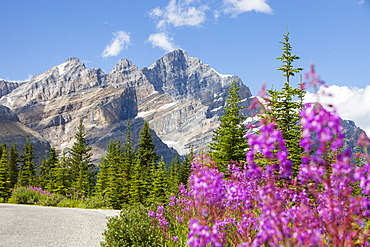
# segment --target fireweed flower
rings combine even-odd
[[[323,163],[323,157],[328,149],[329,150],[334,153],[338,151],[343,145],[344,134],[343,134],[339,116],[335,112],[333,113],[329,112],[320,105],[304,104],[304,108],[301,112],[302,138],[300,144],[306,153],[315,149],[315,153],[311,157],[314,161],[319,163]]]
[[[267,170],[271,172],[271,173],[279,169],[280,175],[285,178],[291,177],[292,171],[292,162],[287,159],[289,154],[285,145],[285,140],[283,139],[281,131],[277,129],[276,123],[266,123],[262,125],[262,126],[258,135],[251,133],[247,133],[246,137],[247,137],[250,150],[246,154],[246,162],[250,165],[252,169],[255,169],[257,164],[255,161],[259,156],[272,160],[276,160],[278,162],[267,167]]]
[[[228,168],[228,176],[226,180],[223,174],[219,172],[208,158],[204,157],[193,163],[192,169],[187,190],[183,185],[179,187],[179,194],[177,198],[172,197],[167,211],[162,208],[157,209],[157,212],[147,212],[151,217],[160,218],[173,210],[173,220],[185,230],[187,226],[188,245],[193,246],[342,246],[370,246],[367,240],[369,235],[368,222],[370,215],[370,198],[363,195],[370,192],[370,163],[359,167],[351,163],[351,152],[339,150],[343,145],[343,136],[338,117],[335,113],[329,112],[319,106],[306,105],[301,113],[302,119],[303,137],[301,144],[306,152],[297,179],[285,181],[279,178],[291,176],[291,165],[285,145],[280,132],[273,123],[263,123],[259,134],[247,134],[250,148],[246,154],[247,165],[242,166],[230,164]],[[266,161],[270,164],[263,168],[259,166],[260,161]],[[353,188],[357,186],[361,191],[355,195]],[[167,236],[181,236],[176,232]],[[164,226],[158,219],[157,225]],[[275,176],[279,172],[281,177]],[[335,154],[329,157],[328,153]]]
[[[206,166],[200,166],[190,177],[189,179],[192,185],[191,195],[193,196],[195,204],[200,206],[204,204],[215,205],[220,206],[224,196],[223,185],[223,179],[224,175],[215,168],[210,168]]]
[[[304,84],[304,88],[311,87],[313,87],[316,91],[320,85],[321,86],[327,87],[327,86],[324,81],[320,79],[320,75],[315,72],[315,68],[313,63],[311,63],[310,66],[310,70],[305,74],[305,78],[306,82]]]
[[[189,224],[189,229],[188,240],[187,244],[194,247],[203,247],[209,245],[207,244],[211,244],[211,246],[220,247],[224,245],[220,242],[219,234],[218,236],[217,224],[211,227],[207,225],[203,225],[198,222],[198,221],[194,219],[190,219]]]
[[[42,188],[34,187],[35,186],[30,186],[29,189],[35,191],[40,192],[42,194],[51,195],[52,193],[48,191],[44,191]]]

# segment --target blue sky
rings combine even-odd
[[[71,57],[76,57],[85,63],[87,68],[99,67],[108,73],[120,59],[127,58],[140,68],[149,66],[156,60],[172,49],[181,48],[187,51],[190,56],[197,57],[221,73],[238,75],[255,95],[265,81],[267,88],[279,88],[285,80],[276,69],[282,64],[275,58],[281,55],[281,42],[288,24],[293,53],[301,57],[295,66],[308,69],[311,62],[315,62],[316,70],[329,85],[336,85],[340,88],[346,87],[352,92],[357,91],[370,98],[370,77],[370,0],[185,0],[147,0],[137,1],[115,0],[52,0],[0,0],[1,17],[0,22],[0,78],[11,80],[25,80],[63,62]]]

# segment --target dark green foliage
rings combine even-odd
[[[72,185],[80,194],[85,193],[83,194],[91,195],[93,191],[95,183],[95,167],[91,161],[92,154],[90,145],[89,147],[86,138],[87,134],[84,130],[84,126],[81,118],[77,133],[75,135],[76,140],[69,152],[71,156],[69,159],[70,166],[72,171],[71,173],[72,177]]]
[[[284,38],[284,41],[279,43],[283,44],[283,53],[281,57],[277,57],[276,59],[283,61],[283,65],[279,68],[276,70],[282,71],[284,76],[286,77],[286,81],[289,85],[290,80],[290,76],[295,76],[295,73],[298,73],[304,69],[302,68],[293,68],[292,62],[293,64],[294,60],[297,60],[301,58],[296,55],[292,54],[292,48],[289,42],[289,33],[287,30],[286,34],[283,34]]]
[[[168,173],[167,178],[168,176],[168,193],[170,196],[173,195],[177,195],[178,191],[178,186],[180,183],[180,167],[181,165],[178,156],[174,156],[167,172]]]
[[[59,161],[58,160],[58,155],[56,152],[55,148],[52,147],[50,150],[48,159],[43,159],[42,163],[40,167],[40,174],[38,178],[39,182],[38,181],[38,186],[44,189],[52,187],[51,182],[52,184],[55,177],[54,173],[53,172],[58,165]]]
[[[225,172],[228,164],[232,161],[241,162],[245,161],[245,151],[248,146],[245,136],[245,126],[243,125],[243,121],[246,118],[241,115],[240,111],[242,107],[238,105],[240,101],[240,98],[238,92],[239,88],[237,86],[236,82],[233,82],[230,87],[229,92],[229,96],[227,100],[226,99],[227,104],[225,108],[225,115],[221,117],[221,122],[219,127],[214,131],[213,142],[209,146],[212,150],[209,154],[212,158],[219,166],[220,171]]]
[[[188,183],[188,181],[191,171],[192,162],[194,157],[194,153],[192,149],[190,150],[190,154],[188,154],[183,162],[181,162],[179,169],[179,184],[182,184],[187,185]]]
[[[29,142],[29,139],[27,139],[25,144],[24,145],[24,154],[21,159],[22,161],[22,165],[19,174],[19,179],[17,185],[22,187],[31,186],[35,185],[36,181],[36,175],[35,168],[36,164],[33,162],[34,156],[33,151],[33,147],[32,143]]]
[[[166,165],[163,158],[161,160],[156,167],[152,175],[153,176],[151,190],[150,188],[149,201],[151,203],[165,203],[167,200],[168,182],[167,176],[167,172],[165,168]]]
[[[138,145],[138,150],[136,156],[136,158],[139,162],[144,171],[148,171],[148,167],[149,169],[153,163],[154,165],[159,158],[160,158],[154,151],[155,146],[154,143],[152,135],[150,131],[149,123],[145,122],[143,127],[141,131],[140,132],[140,137]]]
[[[10,149],[10,153],[8,163],[9,168],[9,172],[10,188],[14,188],[14,187],[16,184],[18,179],[18,175],[19,169],[18,170],[19,155],[16,144],[14,142]]]
[[[134,165],[135,160],[134,158],[135,156],[134,151],[132,146],[131,133],[131,125],[129,120],[127,128],[126,141],[124,145],[123,154],[122,178],[122,203],[124,204],[128,204],[130,200],[130,190],[132,178],[132,172]]]
[[[133,181],[131,186],[137,186],[132,191],[137,195],[138,193],[139,202],[143,203],[148,199],[152,185],[153,179],[153,173],[156,167],[156,162],[159,158],[154,150],[155,147],[150,130],[149,123],[145,121],[143,128],[140,132],[140,137],[138,145],[138,150],[135,156],[136,161],[134,167]]]
[[[123,149],[119,140],[110,141],[106,156],[103,157],[98,175],[97,189],[98,193],[105,196],[110,206],[116,209],[121,209],[123,205],[127,205],[131,201],[139,202],[140,200],[135,197],[131,198],[130,190],[134,166],[134,155],[131,142],[131,130],[130,123],[129,121],[127,128],[126,142]],[[140,172],[137,172],[137,177],[140,181]]]
[[[97,190],[99,193],[107,198],[109,205],[116,209],[120,209],[122,205],[123,177],[123,152],[120,141],[115,140],[111,140],[108,147],[107,153],[102,159],[100,169],[98,173]]]
[[[140,246],[164,246],[165,240],[159,228],[152,224],[152,219],[148,215],[148,210],[151,209],[139,204],[135,206],[130,206],[123,208],[119,216],[109,218],[107,225],[107,229],[103,234],[105,240],[101,244],[101,246],[109,247]]]
[[[46,185],[46,189],[52,193],[56,193],[62,195],[66,195],[66,194],[71,192],[72,188],[71,187],[71,176],[72,178],[71,171],[72,171],[70,168],[67,157],[66,158],[64,153],[63,153],[61,158],[57,160],[56,166],[53,167],[51,173],[51,181]]]
[[[145,192],[144,182],[142,178],[141,166],[140,165],[139,161],[135,161],[133,165],[133,168],[131,172],[130,192],[129,203],[130,205],[134,205],[145,202],[144,201],[145,197],[144,191]]]
[[[279,42],[283,44],[283,52],[282,56],[277,58],[284,63],[278,70],[282,71],[284,76],[287,78],[281,91],[273,90],[274,89],[268,90],[269,95],[268,104],[268,110],[264,113],[266,118],[277,123],[277,127],[282,131],[282,134],[289,152],[289,159],[293,161],[293,175],[297,176],[301,162],[301,156],[303,151],[299,143],[302,136],[300,122],[300,117],[299,113],[302,108],[305,92],[302,88],[302,85],[298,88],[291,87],[290,82],[290,76],[294,76],[295,74],[300,72],[303,68],[293,68],[293,61],[299,59],[299,57],[290,53],[292,49],[289,40],[289,34],[288,32],[284,34],[285,42]]]
[[[1,149],[0,168],[0,199],[5,202],[10,195],[10,186],[9,171],[7,161],[7,150],[5,149]]]

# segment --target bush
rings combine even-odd
[[[57,194],[45,194],[41,195],[38,203],[36,204],[43,206],[57,206],[59,202],[63,200],[64,196]]]
[[[160,229],[156,228],[152,223],[152,219],[148,217],[148,210],[150,209],[141,205],[135,205],[122,209],[120,216],[110,218],[107,224],[107,229],[103,234],[105,241],[101,243],[101,246],[160,246],[164,246],[165,239],[161,233]]]
[[[14,189],[12,195],[9,200],[10,203],[23,204],[36,204],[39,202],[41,194],[43,193],[37,190],[31,189],[31,187],[19,187]]]
[[[93,209],[94,208],[110,208],[106,200],[103,196],[99,195],[97,196],[89,197],[85,199],[80,201],[77,206],[79,208]]]
[[[61,201],[58,202],[56,206],[59,207],[65,207],[74,208],[79,207],[77,206],[81,203],[79,202],[81,201],[73,199],[64,197]]]

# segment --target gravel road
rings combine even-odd
[[[40,247],[52,247],[63,246],[67,247],[82,246],[86,247],[95,246],[100,246],[100,242],[103,238],[102,234],[106,228],[107,216],[114,216],[119,214],[119,210],[85,209],[69,208],[47,207],[27,205],[4,204],[0,202],[0,246],[13,247]]]

